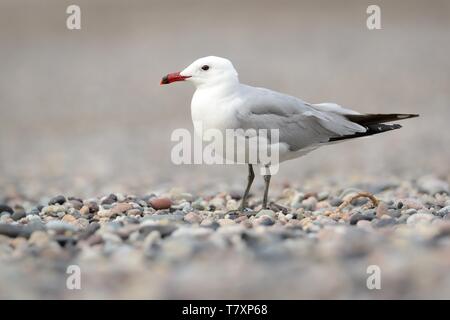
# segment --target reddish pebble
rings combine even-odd
[[[172,201],[168,198],[154,198],[150,200],[149,203],[153,208],[157,210],[168,209],[171,207],[172,203]]]

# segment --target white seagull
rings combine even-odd
[[[279,133],[277,148],[279,152],[279,162],[299,157],[321,146],[360,137],[367,136],[401,128],[399,124],[384,124],[388,122],[416,117],[418,114],[363,114],[342,107],[333,103],[312,104],[295,97],[267,89],[241,84],[238,78],[238,74],[229,59],[213,56],[208,56],[196,60],[181,72],[171,73],[162,78],[161,84],[167,84],[177,81],[188,81],[193,83],[196,89],[191,102],[191,114],[196,132],[196,123],[201,123],[204,129],[217,129],[223,131],[227,129],[259,130],[264,129],[268,130],[277,129]],[[253,168],[253,164],[267,166],[266,163],[248,163],[248,182],[238,211],[242,211],[246,208],[248,195],[255,176]],[[265,185],[262,207],[268,209],[268,193],[271,175],[266,173],[264,177]]]

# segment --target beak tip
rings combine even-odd
[[[169,82],[168,76],[167,75],[163,77],[160,82],[160,85],[168,84]]]

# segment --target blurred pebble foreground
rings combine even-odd
[[[228,212],[237,206],[241,191],[189,193],[177,188],[163,193],[137,196],[117,193],[97,198],[84,198],[57,196],[46,200],[46,205],[37,205],[18,196],[9,198],[0,207],[0,298],[106,298],[193,299],[209,298],[226,299],[379,298],[450,298],[450,202],[448,182],[432,176],[425,176],[415,181],[395,181],[354,185],[344,189],[327,186],[312,192],[293,186],[275,187],[271,210],[260,210],[261,197],[252,196],[248,205],[256,211],[251,215]],[[66,288],[67,267],[76,264],[81,270],[81,290],[70,290]],[[381,290],[369,290],[366,285],[368,266],[377,265],[381,271]],[[375,209],[367,198],[359,198],[342,208],[343,203],[362,191],[371,192],[381,201]]]

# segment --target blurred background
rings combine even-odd
[[[362,112],[420,113],[422,117],[402,122],[404,129],[367,139],[361,139],[320,149],[303,158],[284,163],[274,184],[279,186],[287,181],[301,185],[313,179],[349,181],[355,178],[413,178],[430,173],[448,178],[450,157],[448,125],[450,113],[450,2],[446,0],[364,1],[265,1],[209,1],[79,0],[73,1],[51,0],[0,0],[0,182],[2,195],[18,192],[30,196],[63,193],[92,196],[102,192],[145,192],[173,186],[181,186],[191,192],[213,185],[229,186],[244,183],[246,168],[242,166],[174,166],[170,160],[170,133],[177,128],[193,129],[190,117],[190,100],[194,90],[190,83],[159,87],[160,78],[169,72],[179,71],[199,57],[213,55],[226,57],[233,61],[242,82],[281,91],[314,103],[331,101]],[[366,26],[366,9],[371,3],[381,6],[382,30],[369,31]],[[74,3],[81,7],[82,30],[66,29],[66,7]]]

